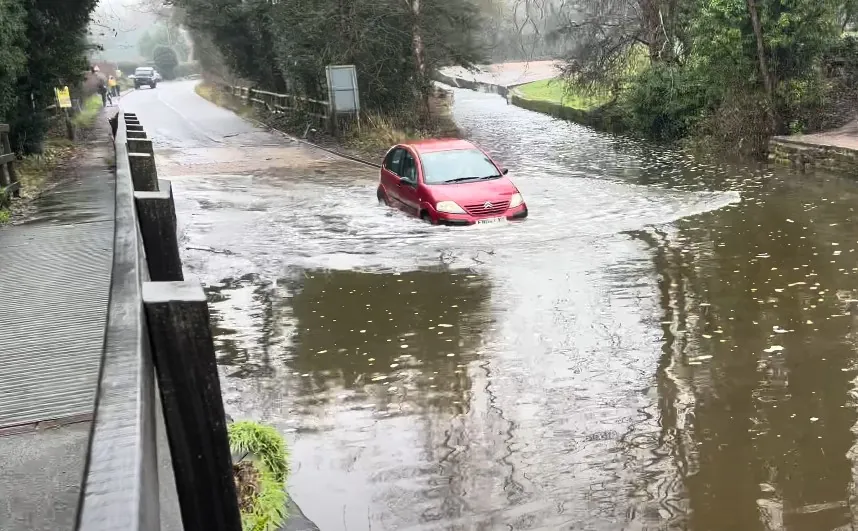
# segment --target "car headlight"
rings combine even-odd
[[[436,209],[438,212],[454,214],[464,214],[466,213],[456,202],[452,201],[441,201],[436,204]]]
[[[516,193],[511,196],[509,207],[510,208],[515,208],[521,205],[524,201],[522,196],[520,193]]]

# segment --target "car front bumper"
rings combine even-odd
[[[511,221],[525,219],[528,215],[528,210],[526,204],[524,203],[517,207],[509,209],[501,216],[489,216],[479,217],[468,214],[459,214],[437,213],[435,219],[436,223],[441,225],[456,226],[464,226],[473,225],[482,219],[490,219],[494,217],[503,217]]]

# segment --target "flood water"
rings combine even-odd
[[[527,200],[532,216],[523,223],[468,229],[432,227],[376,205],[373,173],[350,166],[298,178],[275,174],[191,178],[175,183],[186,269],[208,285],[227,410],[232,416],[270,422],[287,434],[292,454],[291,496],[323,530],[434,529],[852,529],[856,521],[856,329],[852,309],[857,300],[858,184],[848,179],[713,162],[603,134],[508,105],[500,97],[457,90],[454,115],[467,134],[505,164]]]

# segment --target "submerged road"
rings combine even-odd
[[[497,96],[457,91],[454,115],[467,134],[506,165],[528,201],[532,216],[524,223],[468,229],[432,227],[375,205],[375,172],[258,130],[193,94],[193,83],[167,83],[126,96],[122,103],[155,136],[160,175],[174,180],[186,272],[204,280],[210,296],[227,410],[234,418],[255,418],[274,424],[289,436],[293,467],[289,493],[322,530],[399,529],[851,529],[858,520],[856,443],[856,267],[858,182],[814,173],[803,176],[697,158],[583,128],[510,106]]]

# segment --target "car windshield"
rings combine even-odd
[[[135,71],[135,75],[147,75],[153,72],[151,69],[141,68],[139,68]]]
[[[421,156],[425,184],[438,184],[495,178],[500,176],[498,170],[487,156],[478,149],[469,149],[465,150],[452,150],[426,153]]]

